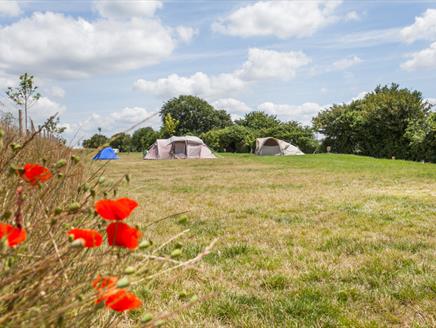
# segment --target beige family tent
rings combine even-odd
[[[304,155],[304,153],[297,147],[293,145],[282,140],[270,137],[264,138],[256,138],[256,148],[255,153],[258,155],[282,155],[286,156],[291,155]]]
[[[174,159],[211,159],[216,158],[207,146],[200,138],[192,136],[184,136],[180,137],[174,136],[168,139],[157,139],[155,143],[150,148],[144,158],[144,159],[149,160]]]

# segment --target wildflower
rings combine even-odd
[[[122,312],[128,310],[134,309],[140,307],[142,304],[141,300],[133,293],[127,291],[123,289],[120,289],[115,292],[110,294],[107,298],[105,304],[108,307],[118,312]]]
[[[98,214],[103,218],[107,220],[122,220],[128,217],[134,209],[138,206],[137,202],[131,199],[127,198],[122,198],[115,200],[109,200],[105,199],[97,201],[95,204],[95,209]]]
[[[89,229],[71,229],[68,233],[68,235],[73,236],[74,241],[75,240],[82,239],[84,242],[84,247],[90,248],[95,247],[97,247],[101,245],[103,239],[101,234],[97,231]]]
[[[32,185],[36,185],[36,184],[44,182],[50,179],[52,176],[51,172],[45,167],[41,166],[37,164],[27,163],[24,167],[22,171],[20,169],[19,173],[22,179],[24,179],[24,180]]]
[[[100,275],[96,275],[98,276],[93,280],[92,285],[92,286],[97,292],[98,297],[97,298],[96,302],[97,304],[106,300],[112,293],[115,293],[119,290],[115,287],[117,286],[118,278],[116,277],[111,276],[101,277]]]
[[[132,249],[136,249],[138,246],[139,240],[141,236],[141,232],[138,230],[124,223],[120,222],[114,222],[109,225],[106,230],[107,230],[108,241],[109,245]]]
[[[22,228],[15,227],[9,224],[1,223],[0,224],[0,239],[5,238],[7,238],[7,242],[9,247],[13,247],[21,243],[26,240],[26,231]]]

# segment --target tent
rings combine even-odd
[[[211,159],[216,158],[207,146],[200,138],[192,136],[182,136],[180,137],[174,136],[168,139],[157,139],[155,143],[150,147],[144,159],[148,160],[161,159]]]
[[[112,147],[106,147],[101,150],[94,156],[93,160],[115,160],[119,159],[114,150]]]
[[[293,145],[282,140],[270,137],[264,138],[256,138],[256,148],[255,153],[258,155],[281,155],[285,156],[292,155],[304,155],[304,153],[297,147]]]

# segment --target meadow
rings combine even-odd
[[[220,154],[217,160],[143,161],[140,153],[120,154],[121,159],[110,163],[106,169],[106,177],[115,180],[128,172],[132,177],[129,185],[120,187],[119,193],[137,200],[142,205],[135,212],[132,220],[141,227],[172,214],[183,212],[188,213],[167,219],[143,229],[145,237],[158,244],[180,233],[180,237],[161,250],[163,256],[176,247],[181,247],[181,260],[194,257],[215,238],[219,239],[212,252],[198,264],[167,276],[163,275],[136,290],[144,302],[145,311],[155,313],[180,307],[195,294],[200,302],[182,312],[167,324],[171,327],[377,327],[391,326],[412,327],[436,327],[436,165],[344,155],[326,154],[286,157],[258,157],[251,155]]]

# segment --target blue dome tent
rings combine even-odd
[[[106,147],[100,151],[94,156],[93,160],[115,160],[119,159],[114,150],[112,147]]]

